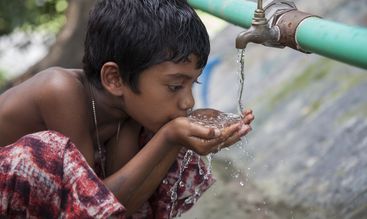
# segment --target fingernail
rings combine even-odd
[[[219,129],[214,129],[214,131],[215,137],[219,137],[221,133]]]

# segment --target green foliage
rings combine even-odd
[[[10,0],[12,1],[0,0],[0,35],[10,34],[14,29],[19,28],[29,30],[33,30],[40,27],[49,31],[57,32],[64,22],[64,13],[68,5],[67,0]]]

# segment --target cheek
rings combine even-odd
[[[163,105],[151,98],[140,98],[135,100],[127,103],[126,112],[128,114],[136,121],[141,125],[153,132],[155,132],[168,121],[167,107]]]

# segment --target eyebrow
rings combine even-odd
[[[176,78],[174,79],[178,78],[181,79],[179,78],[188,79],[192,79],[192,77],[186,74],[182,73],[175,73],[171,74],[168,74],[167,77],[172,78]]]

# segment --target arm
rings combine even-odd
[[[151,172],[147,171],[146,175],[140,185],[136,185],[135,191],[131,191],[131,195],[126,194],[125,192],[121,190],[122,185],[117,180],[110,177],[105,180],[104,182],[108,187],[112,186],[113,188],[112,190],[114,194],[121,194],[120,202],[124,204],[127,209],[127,214],[130,215],[140,208],[143,203],[149,199],[156,189],[160,184],[175,160],[181,148],[180,146],[170,146],[168,150],[165,155],[160,154],[161,159],[157,163],[157,165],[152,168],[150,166]],[[136,172],[137,170],[133,167],[133,172]],[[130,179],[125,180],[131,180],[132,175],[129,176]],[[152,155],[146,155],[150,157]],[[147,147],[148,145],[144,146]]]
[[[202,155],[215,151],[219,145],[227,146],[232,144],[249,131],[249,129],[241,132],[240,124],[232,125],[221,133],[213,129],[204,127],[190,122],[185,118],[180,117],[170,122],[160,129],[147,145],[124,166],[114,174],[109,177],[104,181],[118,198],[123,205],[127,208],[129,213],[133,212],[138,208],[148,199],[158,186],[175,160],[180,149],[184,145]]]
[[[157,134],[132,158],[132,159],[115,173],[104,180],[104,182],[107,186],[116,196],[123,205],[127,208],[129,212],[132,212],[141,206],[151,195],[155,190],[163,178],[174,161],[181,147],[177,146],[173,146],[166,143],[163,135]]]

